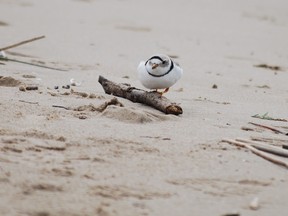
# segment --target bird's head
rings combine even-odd
[[[159,75],[166,73],[169,69],[171,64],[171,61],[169,57],[161,54],[162,55],[155,55],[150,58],[146,61],[145,66],[147,71],[152,74]]]

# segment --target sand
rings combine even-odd
[[[287,215],[288,186],[287,169],[263,159],[246,150],[221,142],[223,138],[259,139],[263,142],[280,146],[288,143],[288,137],[248,123],[253,122],[270,126],[288,132],[288,122],[258,119],[250,116],[257,114],[262,115],[266,113],[273,118],[287,119],[288,98],[288,58],[287,49],[288,27],[287,1],[277,0],[230,1],[226,0],[184,1],[80,0],[46,1],[42,0],[5,0],[0,2],[0,47],[45,34],[47,38],[6,51],[9,58],[35,63],[66,70],[58,71],[7,61],[0,65],[0,215],[52,216],[57,215],[98,215],[102,216],[131,215],[261,215]],[[102,75],[116,82],[128,83],[139,88],[143,88],[137,78],[136,70],[138,63],[156,53],[164,53],[174,57],[184,70],[183,78],[166,94],[167,98],[181,105],[183,112],[181,116],[166,115],[150,107],[118,98],[119,104],[108,106],[103,112],[93,109],[112,99],[112,95],[106,95],[97,80]],[[61,87],[70,84],[71,77],[82,85],[65,89]],[[37,86],[38,90],[20,91],[18,87],[23,86]],[[52,105],[68,107],[70,109],[57,108]],[[75,109],[83,106],[88,109]]]

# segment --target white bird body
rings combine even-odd
[[[174,63],[172,59],[165,55],[161,54],[157,55],[155,55],[150,58],[146,61],[141,61],[138,67],[138,77],[143,86],[149,89],[165,89],[164,93],[168,91],[169,87],[173,86],[181,77],[183,73],[183,71],[178,64]]]

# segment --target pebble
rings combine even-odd
[[[25,86],[20,86],[19,89],[21,91],[26,91]]]
[[[23,85],[19,87],[19,90],[21,91],[25,91],[28,90],[26,91],[34,90],[38,90],[38,86],[23,86]]]
[[[6,58],[6,53],[4,51],[0,51],[0,58]]]
[[[252,210],[258,210],[260,208],[259,203],[259,198],[258,197],[254,197],[251,202],[250,201],[249,208]]]
[[[30,91],[28,90],[38,90],[38,86],[28,86],[27,85],[26,90]]]

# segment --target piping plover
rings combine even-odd
[[[177,82],[181,77],[183,73],[183,71],[181,67],[177,64],[169,57],[167,55],[159,54],[158,54],[151,57],[146,61],[141,61],[138,67],[138,75],[139,79],[143,86],[149,89],[155,89],[156,91],[159,89],[166,89],[162,92],[160,92],[161,95],[167,92],[168,92],[169,88]]]

